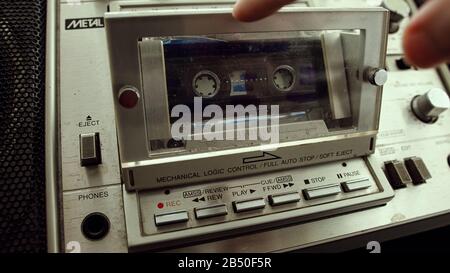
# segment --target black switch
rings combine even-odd
[[[406,62],[404,58],[399,58],[401,59],[397,59],[396,62],[397,68],[400,70],[408,70],[412,68],[412,66]]]
[[[394,161],[389,161],[385,163],[385,166],[386,174],[391,185],[394,189],[399,189],[404,188],[406,187],[406,183],[410,183],[413,181],[412,180],[406,169],[405,165],[401,162],[397,160],[392,160]]]
[[[422,159],[418,157],[413,157],[405,159],[405,165],[411,177],[413,185],[417,185],[425,183],[426,183],[426,180],[431,178],[431,175]]]
[[[414,0],[415,3],[418,8],[419,8],[428,0]]]
[[[80,152],[80,160],[81,166],[92,166],[101,164],[102,162],[99,133],[92,133],[88,134],[82,134],[79,136]]]

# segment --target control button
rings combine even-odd
[[[306,199],[309,200],[336,195],[340,193],[341,193],[341,189],[339,185],[328,185],[328,186],[317,188],[307,189],[303,190],[303,193]]]
[[[81,226],[82,232],[85,237],[91,240],[99,240],[103,238],[109,233],[110,227],[110,222],[107,216],[102,213],[97,212],[87,215],[83,220]]]
[[[119,90],[118,97],[119,104],[123,107],[129,109],[134,108],[137,104],[140,98],[139,91],[134,87],[130,86],[126,86]]]
[[[360,190],[363,190],[371,187],[372,184],[371,183],[369,179],[364,179],[362,180],[345,182],[341,183],[344,192],[352,192]]]
[[[195,214],[197,219],[202,219],[209,218],[213,217],[224,216],[228,214],[227,206],[224,204],[221,205],[213,206],[209,207],[199,208],[195,208]]]
[[[412,66],[406,62],[407,61],[403,58],[400,58],[395,61],[398,69],[401,70],[408,70],[412,68]]]
[[[187,211],[178,211],[176,212],[175,212],[160,214],[154,216],[156,226],[160,226],[178,223],[187,222],[189,218],[188,213]]]
[[[275,206],[287,204],[292,203],[296,203],[300,201],[300,196],[298,192],[294,192],[292,193],[283,194],[277,195],[271,195],[267,198],[269,198],[269,202],[271,206]]]
[[[386,83],[388,78],[388,74],[386,70],[385,69],[377,68],[368,68],[365,73],[365,76],[368,81],[373,85],[378,86],[382,86]]]
[[[262,198],[258,199],[256,199],[244,201],[234,201],[233,204],[234,209],[236,213],[260,209],[263,209],[266,205],[265,200]]]
[[[415,185],[426,183],[426,180],[430,179],[432,177],[426,166],[424,162],[421,158],[417,157],[411,157],[413,158],[409,158],[405,159],[405,165],[412,179],[412,183]]]
[[[88,134],[82,134],[79,136],[80,154],[80,158],[81,166],[89,166],[98,165],[102,163],[99,133],[92,133]]]
[[[439,88],[434,88],[423,95],[414,97],[411,103],[411,107],[413,112],[417,118],[426,123],[433,123],[437,121],[440,114],[450,108],[450,100],[446,92]]]
[[[390,20],[389,33],[395,33],[399,30],[401,21],[405,18],[410,16],[411,10],[411,9],[406,1],[402,0],[383,0],[381,6],[389,10],[390,12]]]
[[[389,161],[385,163],[385,168],[388,179],[393,189],[399,189],[404,188],[406,187],[406,183],[410,183],[413,181],[412,180],[406,169],[405,165],[401,162],[397,160],[393,160],[395,161]]]

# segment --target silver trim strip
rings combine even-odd
[[[45,166],[46,188],[46,205],[47,227],[47,251],[50,253],[56,253],[60,251],[59,242],[59,226],[57,188],[57,138],[56,99],[56,33],[57,27],[56,23],[57,13],[57,1],[47,1],[47,15],[46,38],[46,76],[45,99]]]
[[[168,139],[172,138],[170,129],[169,110],[166,81],[163,41],[159,40],[144,39],[143,41],[139,42],[139,50],[140,64],[142,72],[141,77],[141,85],[145,106],[145,115],[148,140],[155,140]],[[158,104],[154,103],[156,101],[160,102]]]
[[[330,104],[331,108],[332,116],[335,119],[342,119],[351,117],[351,110],[349,92],[346,75],[343,52],[344,52],[341,39],[341,33],[337,32],[326,32],[321,34],[321,39],[324,57],[325,67],[325,71],[327,75],[327,80]]]

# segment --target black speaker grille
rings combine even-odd
[[[44,129],[45,121],[44,116],[45,104],[44,100],[45,68],[45,34],[46,0],[35,1],[0,0],[0,252],[46,252],[45,181]]]

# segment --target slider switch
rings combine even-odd
[[[385,168],[388,179],[391,185],[395,190],[403,188],[405,188],[407,183],[411,183],[413,181],[412,180],[403,162],[401,162],[397,160],[392,160],[394,161],[389,161],[385,163]]]
[[[409,63],[408,64],[404,58],[399,58],[401,59],[397,59],[396,62],[397,68],[400,70],[408,70],[412,68],[412,67]]]
[[[91,133],[89,134],[82,134],[79,136],[80,154],[80,162],[83,167],[89,166],[93,166],[101,164],[102,162],[99,133]]]
[[[405,159],[405,165],[411,177],[413,185],[417,185],[425,183],[427,182],[425,181],[429,179],[432,177],[426,166],[424,162],[421,158],[417,157],[413,157]]]

